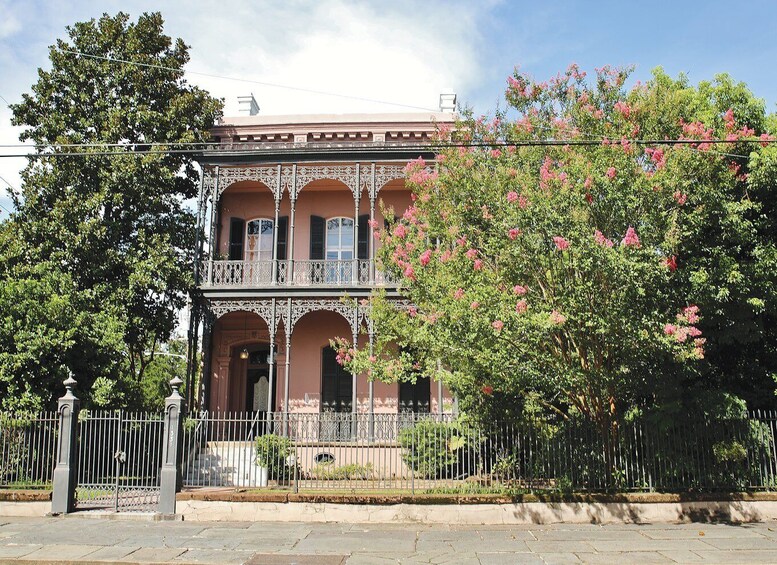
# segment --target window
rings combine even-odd
[[[349,260],[353,259],[353,251],[354,245],[353,241],[354,229],[354,224],[351,218],[340,217],[327,220],[326,235],[326,260]]]
[[[245,257],[246,261],[270,261],[273,257],[272,247],[273,243],[273,220],[264,218],[259,218],[247,222],[246,227],[246,236]]]
[[[351,281],[352,275],[352,266],[350,262],[353,258],[354,240],[354,221],[350,218],[340,217],[327,220],[326,226],[325,277],[326,283],[346,283]]]
[[[429,377],[417,376],[416,382],[400,381],[399,386],[399,409],[400,413],[430,413],[430,398],[431,382]]]

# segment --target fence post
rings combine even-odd
[[[173,392],[165,400],[164,441],[163,447],[162,466],[160,474],[160,494],[158,511],[163,514],[174,514],[176,509],[176,494],[180,489],[182,482],[180,459],[182,433],[182,413],[184,409],[184,400],[178,390],[183,381],[176,376],[169,382]]]
[[[74,508],[75,496],[77,459],[76,461],[77,422],[80,403],[73,393],[73,388],[76,382],[71,373],[64,382],[67,391],[58,401],[59,436],[57,446],[57,460],[53,475],[52,498],[51,514],[63,514],[71,512]]]

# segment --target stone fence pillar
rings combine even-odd
[[[176,376],[169,382],[173,392],[165,400],[164,439],[161,470],[160,475],[160,495],[158,511],[163,514],[174,514],[176,509],[176,493],[180,490],[182,483],[181,463],[182,419],[184,408],[184,400],[178,390],[183,381]]]
[[[51,514],[63,514],[72,512],[74,508],[77,477],[77,436],[78,416],[80,403],[73,393],[73,388],[76,383],[71,373],[64,382],[67,392],[58,400],[58,408],[59,426],[57,442],[57,458],[53,476],[52,499]]]

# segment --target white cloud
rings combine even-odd
[[[419,3],[409,0],[355,2],[344,0],[265,0],[261,2],[223,0],[216,5],[209,0],[171,1],[137,0],[129,10],[125,1],[103,1],[96,10],[91,2],[61,4],[55,0],[41,0],[30,7],[26,2],[0,0],[0,13],[5,14],[0,26],[0,44],[6,47],[0,55],[0,95],[16,103],[36,79],[36,67],[48,67],[47,47],[65,35],[65,26],[107,13],[127,10],[134,21],[143,11],[162,11],[167,35],[183,38],[191,47],[188,70],[291,86],[435,109],[442,89],[450,86],[467,100],[467,91],[477,88],[481,68],[478,29],[494,3],[474,3],[463,0],[431,0]],[[374,112],[403,112],[411,109],[207,77],[190,74],[187,79],[226,100],[226,115],[236,115],[236,97],[253,91],[264,114]],[[10,112],[3,106],[0,110],[0,144],[18,143],[19,129],[10,127]],[[0,175],[18,187],[23,160],[0,159]],[[9,205],[1,195],[0,204]]]

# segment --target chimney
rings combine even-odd
[[[445,88],[439,97],[439,108],[440,112],[446,112],[451,113],[455,112],[457,95],[453,91],[451,88]]]
[[[254,116],[258,114],[260,109],[258,104],[255,99],[252,92],[249,96],[238,96],[239,114],[244,115]]]

